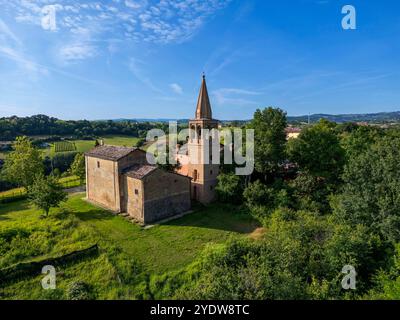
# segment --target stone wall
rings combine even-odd
[[[149,223],[167,218],[187,211],[191,209],[190,190],[190,179],[186,177],[177,174],[166,172],[162,170],[157,170],[143,179],[144,193],[144,222]]]
[[[92,201],[112,210],[117,212],[120,211],[119,196],[119,190],[118,167],[117,163],[113,161],[100,159],[88,156],[86,156],[86,166],[87,170],[86,175],[86,191],[88,200]]]
[[[86,156],[86,176],[87,198],[91,201],[100,205],[112,211],[116,212],[127,211],[127,207],[132,205],[131,203],[127,204],[126,195],[127,193],[125,183],[121,174],[123,170],[135,164],[143,164],[147,163],[145,151],[136,150],[117,161],[105,160],[89,156]],[[136,210],[134,214],[138,214]]]
[[[130,177],[124,175],[122,177],[123,181],[123,194],[121,191],[121,197],[123,205],[122,211],[126,212],[140,222],[144,222],[143,199],[144,197],[143,184],[141,180]]]
[[[185,192],[181,194],[170,195],[166,197],[145,202],[144,206],[144,210],[145,214],[143,222],[147,224],[162,220],[185,212],[189,211],[191,207],[190,198],[189,192]]]
[[[146,155],[146,153],[140,150],[135,150],[126,156],[122,158],[118,161],[119,167],[119,173],[131,166],[135,164],[147,164]]]
[[[217,177],[219,173],[219,164],[212,164],[212,160],[211,155],[213,151],[212,143],[209,139],[209,151],[206,155],[204,144],[208,142],[202,137],[199,139],[189,139],[188,145],[189,157],[191,163],[188,166],[188,175],[193,178],[192,182],[191,193],[193,199],[205,204],[212,202],[215,198],[215,188],[217,184]],[[189,124],[191,127],[195,126],[205,128],[217,128],[217,122],[205,120],[191,120]],[[218,146],[218,153],[219,151],[219,144]],[[194,174],[196,170],[197,174]]]
[[[118,161],[105,160],[89,156],[86,156],[87,198],[90,201],[115,212],[126,212],[138,221],[145,223],[150,223],[160,220],[188,211],[191,206],[190,190],[191,186],[189,178],[181,175],[168,172],[158,169],[141,179],[132,178],[122,174],[123,170],[135,164],[142,163],[147,163],[145,153],[140,151],[135,151]]]

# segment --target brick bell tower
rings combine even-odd
[[[212,112],[204,74],[203,75],[202,82],[196,108],[195,119],[189,121],[189,127],[191,130],[191,135],[188,142],[188,157],[189,155],[188,174],[192,178],[191,189],[191,198],[204,204],[212,202],[215,198],[215,189],[217,182],[217,177],[219,173],[219,159],[220,155],[219,146],[219,140],[217,132],[218,128],[218,120],[212,119]],[[211,129],[215,129],[215,135],[211,136]],[[208,128],[209,134],[202,131]]]

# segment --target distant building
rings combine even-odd
[[[293,138],[297,139],[301,132],[301,130],[300,128],[292,127],[287,127],[286,130],[285,129],[287,139]]]
[[[206,154],[204,146],[208,140],[211,146],[211,141],[202,136],[202,129],[209,129],[218,128],[218,121],[212,118],[212,113],[204,75],[196,108],[195,119],[189,121],[189,126],[196,134],[190,138],[186,147],[178,157],[179,162],[189,161],[189,163],[180,167],[176,173],[164,171],[156,166],[148,164],[145,151],[135,148],[105,145],[99,145],[85,154],[86,164],[86,196],[89,201],[117,213],[125,213],[140,223],[149,224],[188,211],[191,207],[191,199],[206,204],[214,200],[215,196],[215,189],[219,168],[219,164],[209,164],[205,160]],[[190,158],[194,156],[198,161],[190,164]]]

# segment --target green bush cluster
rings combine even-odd
[[[17,222],[8,224],[4,227],[0,227],[0,268],[4,268],[16,263],[24,261],[45,255],[51,256],[54,254],[58,255],[68,253],[76,249],[82,249],[93,244],[92,232],[86,227],[79,225],[78,221],[73,215],[65,214],[61,220],[59,214],[54,214],[45,219],[38,216],[38,218],[21,224]]]

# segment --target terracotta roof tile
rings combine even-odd
[[[302,129],[301,131],[301,128],[292,127],[288,127],[285,129],[286,133],[301,133]]]
[[[98,146],[85,153],[85,155],[102,159],[116,161],[126,156],[130,153],[138,149],[136,148],[130,147],[114,146],[108,145],[104,145],[102,146]]]
[[[124,170],[124,174],[130,177],[138,179],[142,179],[143,178],[155,170],[159,169],[156,167],[158,166],[140,164],[136,164]]]
[[[208,94],[205,78],[204,74],[203,77],[199,95],[198,98],[195,117],[197,119],[212,119],[212,113],[211,106]]]

